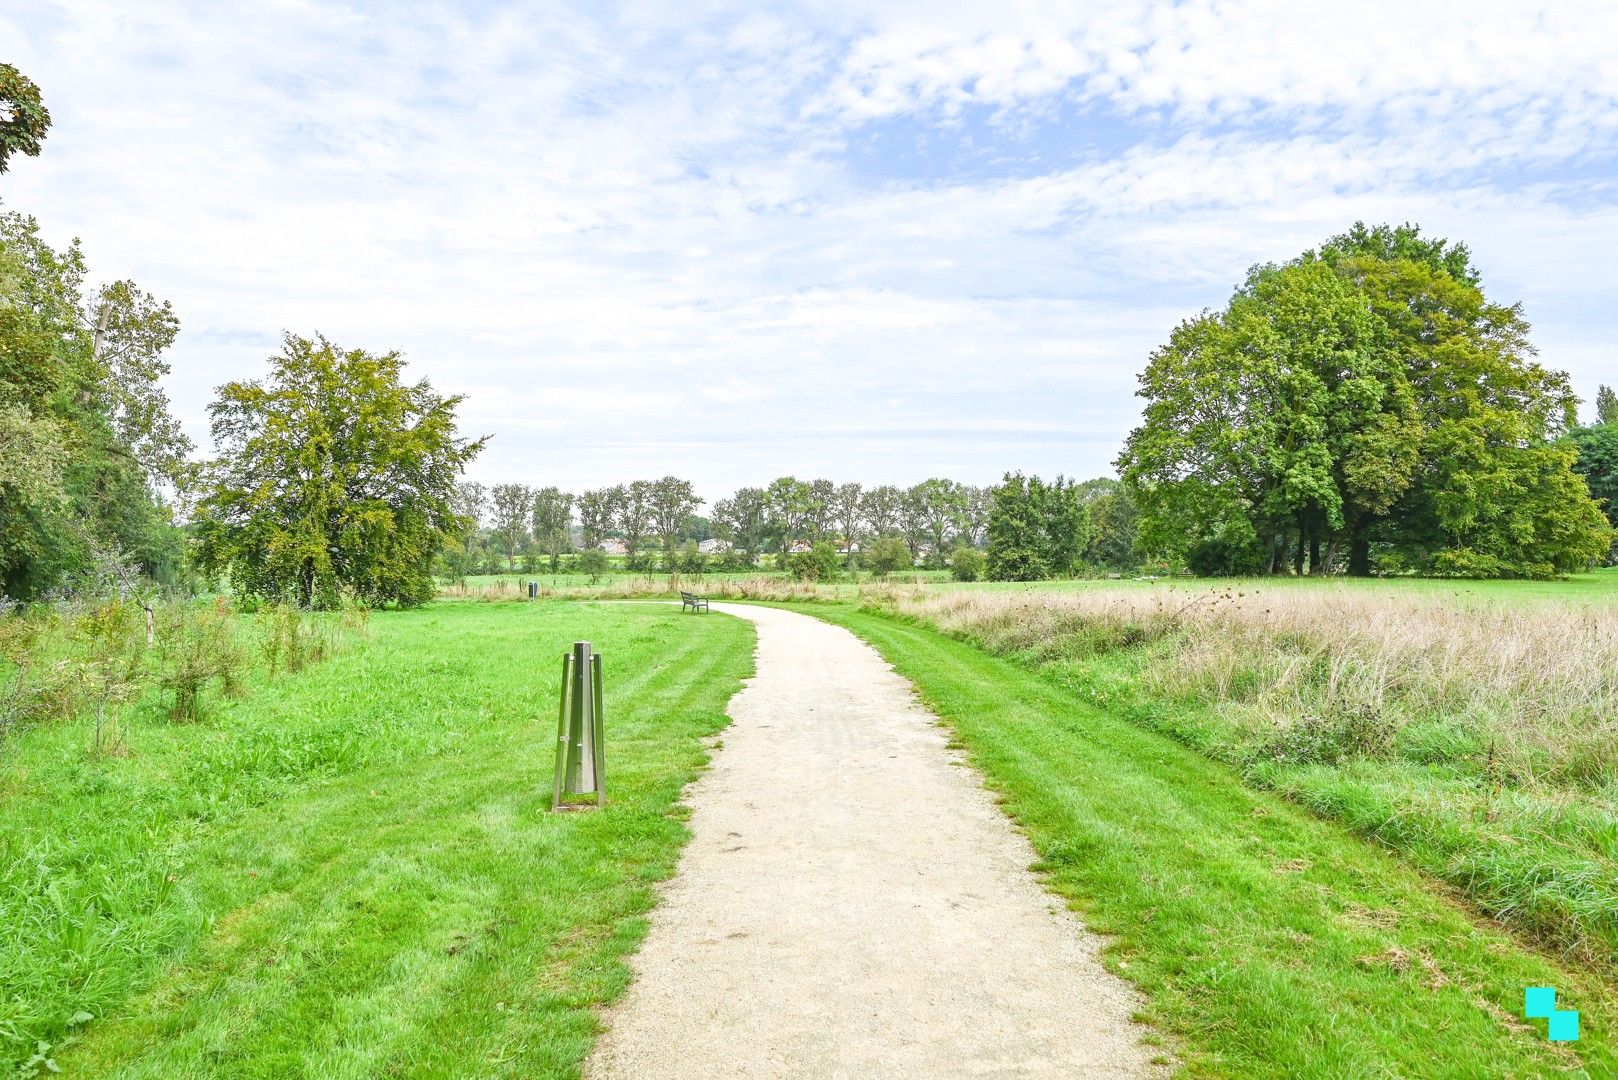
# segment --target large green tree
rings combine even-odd
[[[311,340],[289,334],[266,379],[225,384],[210,408],[213,435],[221,455],[207,466],[196,521],[201,562],[242,594],[328,609],[350,595],[367,603],[409,605],[425,602],[434,593],[430,567],[441,546],[466,526],[457,478],[487,441],[460,438],[454,416],[462,398],[437,395],[426,380],[403,383],[404,361],[397,351],[380,355],[341,348],[322,337]]]
[[[1346,561],[1350,573],[1369,573],[1375,544],[1433,572],[1542,575],[1584,564],[1606,547],[1605,525],[1570,469],[1571,454],[1554,443],[1571,421],[1573,401],[1565,376],[1536,363],[1519,308],[1488,302],[1465,247],[1423,237],[1417,228],[1357,227],[1285,265],[1256,267],[1225,308],[1183,323],[1151,358],[1138,391],[1147,401],[1143,422],[1131,435],[1118,464],[1139,506],[1143,546],[1225,572],[1278,570],[1290,560],[1295,571],[1330,572]]]
[[[171,415],[159,381],[169,371],[164,355],[179,330],[173,310],[125,280],[97,287],[88,283],[86,261],[77,242],[59,250],[45,243],[33,218],[0,212],[0,460],[0,592],[22,598],[74,583],[105,551],[133,559],[149,577],[172,578],[182,553],[178,533],[161,496],[185,479],[189,444]]]

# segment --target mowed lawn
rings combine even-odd
[[[8,750],[0,783],[0,1074],[39,1051],[68,1075],[136,1077],[574,1076],[597,1028],[592,1008],[612,999],[628,981],[622,957],[638,944],[657,881],[671,873],[686,831],[673,804],[706,759],[705,739],[724,727],[724,704],[751,670],[752,628],[738,619],[682,617],[675,608],[544,603],[440,603],[418,611],[374,614],[366,641],[303,673],[255,680],[248,695],[193,726],[137,719],[128,757],[91,758],[79,724],[35,729]],[[608,808],[602,812],[548,813],[561,653],[581,637],[605,654]]]
[[[843,604],[792,604],[795,609],[846,626],[875,646],[942,719],[1032,840],[1049,886],[1085,914],[1091,927],[1111,937],[1106,963],[1149,995],[1145,1019],[1170,1036],[1186,1076],[1294,1078],[1618,1076],[1618,990],[1611,973],[1569,963],[1471,912],[1444,887],[1393,855],[1271,792],[1254,790],[1235,770],[1078,696],[1058,678],[907,621]],[[1521,1017],[1525,986],[1557,986],[1560,1006],[1582,1011],[1579,1043],[1550,1044],[1542,1021]]]

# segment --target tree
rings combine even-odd
[[[454,524],[452,541],[445,544],[443,556],[449,575],[457,581],[464,579],[466,574],[476,572],[482,540],[482,526],[488,512],[489,494],[483,484],[473,482],[462,482],[457,485],[453,504]]]
[[[930,478],[912,489],[920,521],[935,562],[940,562],[946,557],[946,544],[965,529],[966,496],[962,486],[945,478]]]
[[[827,538],[837,526],[836,506],[837,488],[832,481],[825,479],[817,479],[809,482],[809,505],[806,522],[806,531],[810,539],[816,541]]]
[[[1598,389],[1596,400],[1598,425],[1611,425],[1618,424],[1618,395],[1609,385],[1601,384]]]
[[[675,567],[678,535],[693,513],[705,501],[696,496],[691,482],[670,475],[652,483],[648,494],[649,508],[653,526],[660,539],[667,568],[672,571]]]
[[[178,579],[184,550],[162,490],[185,480],[184,456],[190,445],[180,433],[157,381],[169,370],[162,356],[179,327],[172,310],[125,281],[95,289],[86,284],[87,265],[77,242],[59,251],[44,243],[33,218],[0,213],[0,402],[5,481],[0,483],[0,593],[25,599],[86,576],[98,550],[115,550],[133,557],[145,575],[172,582]]]
[[[770,531],[768,495],[762,488],[745,487],[737,490],[731,498],[719,500],[714,506],[713,524],[717,534],[737,549],[752,557],[762,550]]]
[[[982,547],[986,545],[988,517],[992,503],[993,487],[981,486],[965,486],[963,490],[965,501],[964,516],[967,542],[973,546]]]
[[[807,539],[812,521],[816,519],[820,512],[812,485],[789,476],[779,478],[772,482],[766,492],[769,536],[775,542],[777,551],[785,552],[794,541]]]
[[[435,554],[460,526],[458,476],[487,441],[459,438],[454,415],[462,399],[435,394],[428,382],[402,383],[404,361],[396,351],[378,355],[288,334],[267,379],[225,384],[210,408],[213,438],[221,453],[205,470],[206,491],[196,517],[200,559],[207,570],[223,575],[237,593],[328,609],[349,595],[371,604],[417,605],[434,595],[430,570]]]
[[[1569,433],[1569,440],[1577,453],[1573,468],[1584,480],[1590,495],[1600,504],[1609,524],[1618,530],[1618,423],[1604,423],[1575,429]],[[1615,542],[1607,552],[1606,561],[1610,564],[1618,561],[1618,534],[1615,534]]]
[[[583,491],[578,500],[582,544],[585,549],[597,549],[613,528],[619,489],[605,488]]]
[[[43,102],[39,87],[12,65],[0,63],[0,174],[6,173],[10,156],[17,153],[37,157],[41,151],[41,145],[51,124],[51,117]]]
[[[909,547],[900,537],[890,535],[876,538],[863,550],[861,564],[879,578],[898,569],[912,567],[914,563]]]
[[[869,490],[862,496],[861,513],[873,537],[881,537],[894,534],[899,528],[899,519],[903,496],[902,490],[893,485],[882,485]]]
[[[569,546],[572,518],[573,496],[553,486],[535,490],[532,520],[532,533],[536,542],[548,556],[551,572],[555,573],[559,570],[560,554]]]
[[[1109,478],[1101,478],[1078,485],[1087,513],[1089,537],[1083,553],[1084,560],[1093,565],[1119,571],[1132,570],[1138,565],[1136,549],[1137,511],[1128,489],[1119,481]]]
[[[1059,475],[1054,483],[1045,489],[1040,506],[1045,541],[1044,556],[1048,573],[1060,577],[1069,576],[1079,568],[1089,537],[1089,519],[1079,485]]]
[[[493,532],[506,556],[507,571],[516,571],[516,555],[525,548],[529,538],[529,526],[533,510],[533,492],[528,486],[519,484],[497,484],[491,489],[492,526]]]
[[[961,545],[955,549],[950,558],[950,565],[953,578],[958,581],[967,582],[976,581],[983,577],[986,570],[986,558],[983,552],[971,546]]]
[[[1373,544],[1404,552],[1419,565],[1437,567],[1446,552],[1470,552],[1461,561],[1531,576],[1579,565],[1604,543],[1599,515],[1580,503],[1554,439],[1571,424],[1573,400],[1564,375],[1535,364],[1520,309],[1488,302],[1464,245],[1422,237],[1417,228],[1360,225],[1286,265],[1255,268],[1224,310],[1185,322],[1152,357],[1138,391],[1147,401],[1143,423],[1133,431],[1118,464],[1138,506],[1141,542],[1151,550],[1196,557],[1200,565],[1252,565],[1273,573],[1290,557],[1295,572],[1332,573],[1346,549],[1349,573],[1370,573]],[[1555,508],[1540,496],[1554,489],[1572,501]]]
[[[830,498],[829,503],[835,525],[841,536],[845,549],[848,553],[847,562],[851,565],[854,558],[854,551],[860,538],[861,508],[863,492],[862,486],[857,481],[838,485]]]
[[[1008,473],[1000,486],[994,489],[987,530],[988,536],[987,572],[990,579],[1005,581],[1033,581],[1049,576],[1044,515],[1045,485],[1036,477],[1026,478],[1020,473]]]
[[[649,481],[635,481],[628,485],[622,485],[613,489],[614,523],[624,542],[627,567],[632,570],[640,569],[640,549],[652,522],[653,483]]]
[[[897,525],[899,534],[907,544],[913,560],[918,559],[926,539],[929,522],[929,492],[924,482],[903,490],[898,503]]]

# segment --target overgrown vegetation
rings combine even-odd
[[[1401,851],[1506,922],[1607,964],[1618,963],[1618,612],[1609,606],[1454,604],[1387,589],[1265,588],[1248,582],[1216,588],[1097,588],[1069,592],[905,591],[867,600],[1054,672],[1077,693],[1238,768],[1248,780],[1278,790]]]

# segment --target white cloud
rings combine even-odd
[[[1086,474],[1104,471],[1135,414],[1133,374],[1178,318],[1222,299],[1250,263],[1288,257],[1359,218],[1414,221],[1471,243],[1495,293],[1525,299],[1550,362],[1568,366],[1588,391],[1618,327],[1618,220],[1603,173],[1618,161],[1618,11],[1605,4],[1521,6],[1361,5],[1352,9],[1277,3],[831,7],[732,10],[721,4],[448,9],[440,5],[74,3],[0,19],[0,46],[43,86],[56,121],[42,159],[19,161],[0,183],[7,205],[38,214],[51,237],[82,236],[98,273],[134,278],[175,303],[187,327],[174,356],[173,397],[198,436],[212,385],[257,372],[283,327],[374,348],[400,347],[440,388],[467,393],[467,429],[498,436],[477,469],[484,478],[582,486],[673,470],[691,475],[710,496],[787,471],[877,481],[947,473],[982,483],[1009,467]],[[997,166],[926,171],[909,143],[962,137],[985,117]],[[857,148],[876,130],[898,133],[872,163]]]

